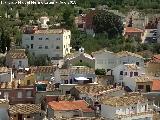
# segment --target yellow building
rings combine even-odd
[[[24,79],[20,81],[20,85],[23,86],[31,86],[35,84],[36,79],[35,78],[35,74],[34,73],[30,73],[32,74],[25,75]]]

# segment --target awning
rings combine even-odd
[[[78,80],[82,80],[82,81],[86,80],[90,80],[84,77],[77,77],[74,79]]]

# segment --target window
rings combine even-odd
[[[82,62],[82,60],[79,61]]]
[[[70,91],[66,91],[66,94],[70,94]]]
[[[126,77],[127,76],[127,72],[125,72]]]
[[[22,98],[22,92],[17,92],[17,98]]]
[[[29,45],[26,45],[26,48],[29,49]]]
[[[134,72],[134,76],[138,76],[138,72]]]
[[[130,72],[130,77],[134,76],[133,75],[133,72]]]
[[[27,79],[27,85],[30,85],[31,84],[29,79],[28,81]]]
[[[60,47],[58,46],[56,46],[56,49],[60,49]]]
[[[138,85],[138,89],[144,89],[144,86],[142,85]]]
[[[42,45],[38,45],[40,46],[37,48],[42,49]]]
[[[47,40],[49,40],[49,38],[44,39]]]
[[[45,49],[48,49],[48,46],[45,46]]]
[[[120,75],[123,75],[123,71],[120,71]]]
[[[41,40],[42,40],[42,36],[41,38],[38,39]]]
[[[32,91],[27,91],[26,96],[28,97],[32,97]]]
[[[70,34],[69,37],[70,38],[71,38]]]
[[[127,62],[123,62],[123,64],[127,64]]]
[[[136,65],[139,66],[139,62],[136,62]]]
[[[19,66],[22,66],[22,61],[19,61]]]
[[[56,38],[56,40],[60,40],[60,38]]]
[[[33,49],[33,44],[31,44],[31,49]]]
[[[64,47],[65,49],[65,44]]]
[[[31,40],[34,40],[34,36],[31,36]]]

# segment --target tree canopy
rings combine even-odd
[[[98,11],[96,15],[93,18],[94,31],[97,33],[105,33],[107,34],[109,38],[113,38],[117,36],[122,34],[123,28],[123,24],[121,20],[121,17],[118,16],[114,14],[107,11]]]

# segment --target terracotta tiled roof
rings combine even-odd
[[[123,65],[126,66],[128,70],[138,70],[140,68],[135,64],[127,64]]]
[[[96,85],[85,85],[81,86],[75,86],[75,90],[76,89],[81,93],[87,94],[90,95],[94,95],[92,96],[97,95],[104,93],[110,92],[114,90],[114,91],[117,90],[118,90],[121,88],[118,89],[118,87],[116,88],[112,87],[114,86],[110,86]]]
[[[10,53],[12,59],[22,59],[27,58],[26,54],[24,53]]]
[[[122,52],[118,52],[117,55],[120,57],[133,56],[141,58],[144,58],[142,56],[131,52],[125,51],[120,51]]]
[[[63,111],[78,110],[82,110],[84,112],[92,112],[94,111],[90,108],[89,108],[87,103],[83,100],[79,100],[75,101],[58,101],[60,102],[54,101],[48,103],[48,104],[53,110],[58,111]]]
[[[116,107],[117,106],[118,107],[119,106],[123,106],[128,105],[128,106],[136,104],[139,102],[139,103],[143,103],[147,101],[147,99],[143,96],[139,94],[133,94],[135,95],[132,94],[130,95],[125,95],[121,97],[106,97],[102,99],[101,100],[102,103],[108,105]]]
[[[31,72],[34,73],[54,73],[55,69],[55,67],[53,66],[39,66],[35,67],[31,67]]]
[[[153,80],[152,91],[160,91],[160,80]]]
[[[9,51],[7,55],[7,57],[9,57],[13,59],[22,59],[27,58],[25,51],[25,49],[13,49]]]
[[[95,70],[91,68],[85,67],[78,67],[76,68],[75,66],[74,68],[64,69],[59,69],[60,75],[64,75],[75,74],[95,74]]]
[[[14,105],[10,105],[9,109],[9,113],[12,114],[26,114],[37,113],[41,112],[41,105],[39,104],[18,104]]]
[[[152,82],[152,80],[149,76],[143,75],[140,76],[136,78],[135,77],[135,82]]]
[[[18,86],[18,82],[19,84],[18,80],[15,80],[11,82],[1,82],[0,85],[0,89],[8,89],[17,88]]]
[[[6,67],[0,67],[0,73],[4,73],[8,72],[9,69]]]
[[[136,28],[131,27],[127,27],[124,29],[125,33],[143,33],[143,30]]]
[[[0,104],[4,104],[4,103],[8,104],[10,102],[8,100],[4,99],[0,99]]]

